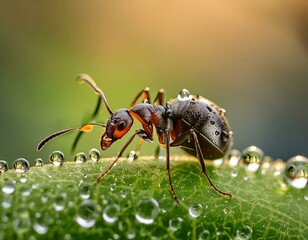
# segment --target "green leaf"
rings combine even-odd
[[[102,180],[100,184],[95,183],[96,177],[112,163],[111,159],[101,159],[97,162],[88,161],[82,164],[66,162],[58,168],[48,163],[42,167],[32,167],[26,173],[16,173],[13,169],[1,174],[0,179],[1,192],[0,221],[0,239],[81,239],[98,237],[102,239],[244,239],[250,238],[255,239],[305,239],[308,235],[308,195],[307,188],[300,190],[290,187],[283,179],[282,173],[278,173],[273,162],[270,169],[262,169],[255,173],[249,172],[242,166],[232,168],[226,163],[218,167],[210,162],[206,162],[208,172],[213,182],[222,190],[234,194],[232,199],[225,198],[215,192],[202,174],[197,160],[186,156],[174,156],[171,165],[171,174],[175,190],[180,200],[180,205],[176,204],[171,193],[164,161],[148,157],[142,157],[132,162],[122,158],[117,164]],[[8,189],[15,190],[11,193]]]

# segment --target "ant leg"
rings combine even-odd
[[[155,99],[154,100],[154,105],[163,105],[164,101],[164,96],[165,94],[163,89],[160,89]]]
[[[232,194],[231,193],[227,193],[220,190],[216,187],[208,175],[207,172],[204,162],[202,151],[201,149],[197,135],[193,129],[190,129],[190,130],[182,134],[176,139],[171,144],[171,146],[179,146],[184,142],[191,136],[193,138],[195,146],[195,148],[197,152],[197,157],[198,157],[202,172],[202,173],[207,179],[210,184],[215,191],[221,195],[225,196],[229,198],[232,198]]]
[[[150,90],[147,86],[146,88],[139,92],[135,98],[130,105],[130,109],[131,108],[136,105],[142,96],[143,96],[145,102],[146,100],[149,103],[151,103],[150,98]]]
[[[133,140],[136,135],[144,139],[147,138],[147,135],[145,131],[141,129],[137,130],[136,130],[134,134],[133,134],[122,148],[116,158],[107,169],[103,172],[97,177],[96,182],[99,183],[102,178],[109,172],[119,159],[122,155],[123,153]]]
[[[177,204],[179,205],[179,200],[176,194],[172,183],[170,171],[170,132],[169,130],[165,130],[166,144],[166,171],[167,169],[169,183],[173,197]]]

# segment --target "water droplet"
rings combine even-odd
[[[29,230],[31,226],[31,221],[29,217],[29,213],[28,208],[22,206],[18,208],[15,213],[16,214],[16,218],[13,221],[12,225],[15,232],[19,234],[24,233],[24,232]]]
[[[213,160],[213,164],[218,167],[219,166],[220,166],[224,163],[224,159],[222,158],[217,159]]]
[[[135,231],[133,229],[129,229],[126,234],[128,240],[129,239],[134,239],[136,236]]]
[[[86,184],[82,184],[79,188],[80,197],[83,199],[89,199],[91,194],[91,188],[90,186]]]
[[[110,189],[109,187],[110,191],[114,191],[116,187],[116,183],[112,183],[111,185],[110,183]]]
[[[78,224],[82,227],[85,228],[90,228],[94,226],[98,217],[98,206],[94,201],[90,200],[86,200],[80,204],[78,209],[78,213],[76,219],[75,219]]]
[[[304,200],[308,201],[308,195],[305,195],[304,198]]]
[[[251,238],[253,230],[252,232],[252,230],[248,225],[244,225],[246,226],[243,226],[236,231],[236,238],[240,240],[247,240]]]
[[[142,198],[138,203],[136,207],[136,212],[135,216],[137,220],[141,223],[146,224],[152,224],[158,215],[159,213],[159,205],[157,201],[153,198]]]
[[[239,151],[235,149],[234,149],[232,150],[231,150],[227,157],[227,160],[230,167],[235,167],[237,166],[239,161],[241,157],[241,155],[240,151]]]
[[[3,173],[7,171],[8,169],[8,163],[4,160],[0,160],[0,173]]]
[[[25,159],[23,158],[20,158],[16,159],[13,163],[13,167],[17,173],[23,173],[29,170],[30,166],[29,162]]]
[[[245,148],[242,152],[242,160],[244,164],[247,169],[248,170],[252,172],[256,172],[259,168],[264,155],[263,151],[259,148],[255,146],[251,146],[247,148]]]
[[[12,194],[15,190],[15,182],[10,180],[6,180],[8,181],[5,181],[2,187],[2,192],[6,194]]]
[[[129,154],[127,159],[129,159],[127,160],[131,162],[137,159],[138,157],[138,156],[136,152],[137,151],[131,150]]]
[[[265,174],[270,170],[272,162],[272,158],[268,156],[265,156],[263,159],[261,166],[261,173],[264,174]]]
[[[39,212],[35,214],[36,220],[33,225],[33,229],[39,234],[42,235],[46,234],[48,230],[48,226],[50,219],[50,218],[49,214],[45,212],[46,213],[39,213]]]
[[[11,207],[12,206],[13,196],[14,195],[5,195],[3,198],[1,203],[2,207],[7,209]]]
[[[37,158],[36,160],[35,158],[34,165],[34,166],[38,167],[42,167],[43,165],[44,164],[42,159],[41,158]]]
[[[194,204],[189,207],[189,212],[190,216],[193,216],[191,217],[196,218],[200,216],[202,212],[203,208],[201,204],[197,203]]]
[[[209,230],[206,230],[202,231],[199,235],[198,240],[207,240],[211,239],[210,233]]]
[[[272,165],[273,165],[273,172],[274,170],[273,174],[274,176],[278,176],[281,175],[281,174],[285,168],[285,162],[281,161],[283,160],[277,159],[279,160],[274,161]]]
[[[85,153],[84,152],[80,152],[76,154],[74,158],[74,161],[78,164],[80,164],[86,162],[86,158],[87,158]]]
[[[237,177],[238,175],[238,169],[237,168],[233,168],[231,171],[231,176],[233,177]]]
[[[289,184],[290,185],[295,188],[299,189],[303,189],[307,186],[308,178],[308,159],[303,156],[299,155],[294,157],[293,157],[286,162],[286,164],[284,172],[284,177]]]
[[[110,204],[112,205],[107,205],[104,210],[103,213],[103,217],[105,221],[109,223],[113,223],[117,221],[118,219],[118,218],[120,211],[120,207],[116,204]]]
[[[56,196],[54,200],[53,206],[56,211],[60,211],[64,210],[66,202],[66,194],[60,194]]]
[[[169,227],[171,231],[176,231],[180,229],[183,221],[183,219],[179,217],[175,217],[177,218],[173,218],[169,220]]]
[[[64,154],[60,151],[55,151],[51,153],[49,157],[49,159],[50,163],[51,163],[55,166],[57,167],[63,164],[64,162]]]
[[[95,149],[97,148],[92,148],[89,152],[89,157],[93,162],[97,162],[100,158],[100,154],[99,150]]]
[[[179,101],[184,101],[189,100],[193,97],[189,94],[191,93],[186,89],[182,89],[179,93],[177,97]]]
[[[127,191],[123,189],[120,191],[120,194],[122,198],[126,198],[127,196]]]
[[[30,196],[30,195],[32,191],[31,187],[27,184],[25,184],[20,187],[20,191],[23,197],[27,197]]]

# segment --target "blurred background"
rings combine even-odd
[[[308,155],[308,94],[308,4],[307,0],[197,1],[34,1],[13,1],[5,0],[0,3],[0,159],[11,162],[20,157],[27,158],[32,165],[35,158],[40,157],[47,163],[50,151],[62,150],[70,160],[75,155],[69,151],[76,132],[52,141],[40,152],[36,152],[36,146],[41,139],[53,132],[70,127],[76,127],[88,119],[95,107],[97,97],[89,86],[76,84],[75,77],[84,72],[92,76],[105,93],[112,109],[127,107],[139,91],[147,86],[151,88],[153,99],[160,88],[165,89],[167,99],[175,97],[182,88],[188,88],[192,94],[199,94],[215,102],[225,109],[234,134],[234,148],[241,150],[250,145],[258,145],[267,155],[285,160],[297,154]],[[102,129],[98,128],[81,139],[76,151],[88,152],[92,147],[97,147]],[[125,140],[116,143],[101,156],[114,156],[124,144]],[[141,154],[153,154],[156,144],[144,144]],[[106,122],[109,113],[103,107],[96,120]],[[135,127],[140,127],[136,121]]]

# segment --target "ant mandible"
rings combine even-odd
[[[159,142],[166,147],[166,168],[170,187],[173,196],[177,204],[179,204],[179,200],[175,192],[172,182],[170,172],[170,147],[179,147],[188,153],[198,157],[202,172],[214,190],[221,195],[232,198],[232,194],[221,191],[214,184],[208,175],[205,167],[204,158],[211,160],[221,158],[226,154],[232,143],[232,133],[229,129],[229,125],[225,115],[225,110],[214,103],[198,95],[192,96],[185,88],[179,93],[178,97],[168,101],[165,107],[163,105],[164,91],[160,89],[152,105],[151,103],[149,89],[146,88],[139,93],[131,104],[129,109],[120,109],[115,112],[112,111],[102,90],[99,88],[91,77],[85,74],[82,74],[76,78],[81,83],[86,82],[92,87],[99,96],[99,101],[93,116],[97,114],[101,100],[103,102],[110,116],[106,124],[96,123],[87,123],[78,128],[71,128],[60,131],[50,135],[41,141],[38,146],[38,150],[42,149],[44,145],[52,139],[63,134],[77,130],[80,131],[73,145],[75,147],[82,132],[90,131],[92,127],[97,125],[105,128],[105,132],[101,135],[100,142],[100,146],[102,150],[106,150],[116,141],[124,136],[130,129],[133,123],[135,117],[142,125],[142,129],[135,130],[133,134],[122,148],[116,158],[107,169],[98,176],[96,180],[98,182],[110,171],[136,136],[146,141],[153,142],[153,124],[155,127]],[[142,103],[138,103],[142,95],[144,99]]]

